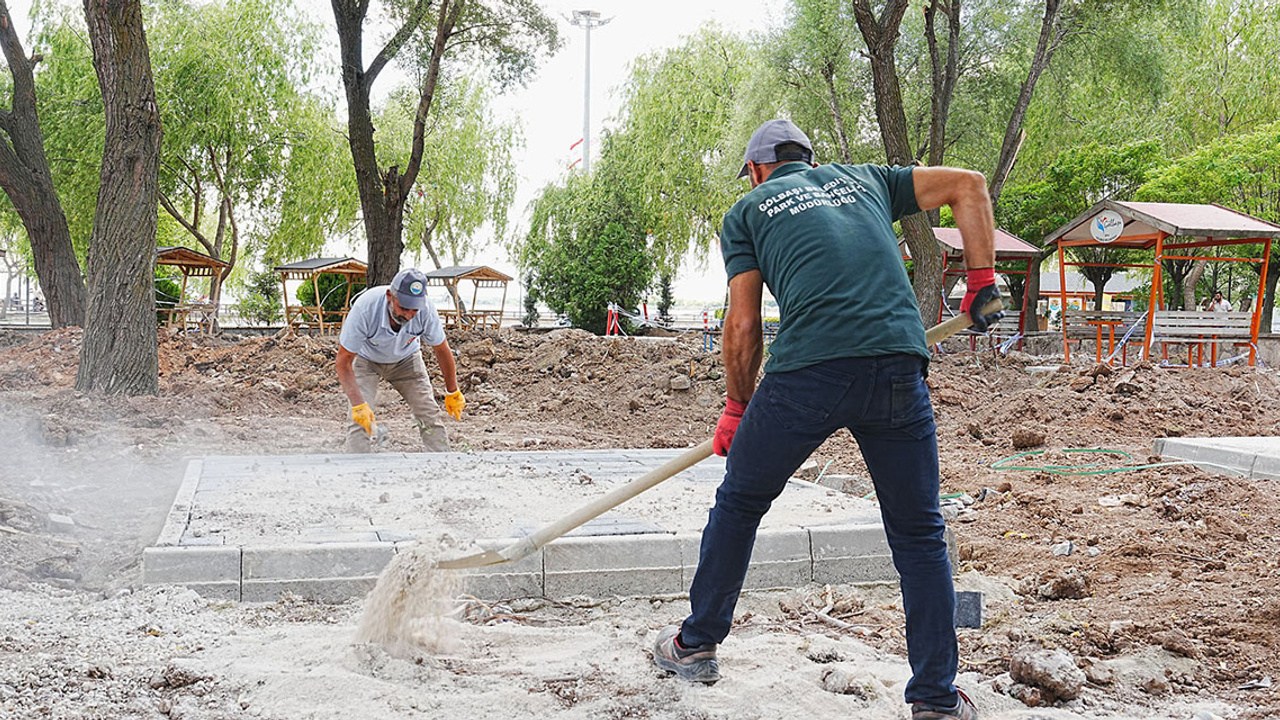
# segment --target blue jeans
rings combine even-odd
[[[905,614],[908,658],[914,675],[906,687],[906,701],[952,707],[958,698],[953,684],[958,660],[954,618],[954,590],[939,504],[938,452],[933,411],[923,372],[925,360],[911,354],[831,360],[793,372],[766,374],[748,405],[727,457],[727,470],[702,536],[699,566],[690,590],[692,613],[683,623],[681,639],[687,646],[722,642],[728,634],[747,568],[759,522],[795,470],[835,431],[846,427],[857,441],[876,489],[889,547],[900,578]]]

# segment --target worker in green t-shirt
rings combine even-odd
[[[978,717],[973,705],[954,685],[958,656],[954,626],[955,598],[939,500],[937,432],[925,377],[929,355],[918,307],[898,250],[892,223],[907,215],[949,204],[963,238],[968,287],[962,306],[980,332],[1001,316],[976,311],[1000,296],[994,281],[994,221],[983,175],[956,168],[814,165],[811,141],[789,120],[770,120],[757,129],[748,143],[741,176],[749,177],[752,188],[724,217],[721,233],[722,252],[729,281],[730,305],[724,321],[723,350],[728,398],[714,437],[714,452],[727,457],[726,474],[702,537],[699,565],[690,589],[691,614],[682,623],[659,632],[653,655],[658,666],[689,680],[710,683],[720,679],[716,648],[728,635],[760,520],[796,469],[834,432],[846,428],[857,441],[875,486],[886,533],[901,583],[912,678],[904,691],[915,720]],[[766,284],[779,304],[780,323],[759,388],[755,384],[762,359],[761,298]]]

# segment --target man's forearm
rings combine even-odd
[[[360,391],[355,378],[352,359],[344,359],[340,357],[337,363],[337,374],[340,385],[349,400],[350,405],[353,407],[365,402]]]
[[[961,234],[966,267],[971,269],[993,267],[995,262],[994,239],[995,226],[990,199],[984,184],[976,182],[972,188],[961,194],[951,204],[954,221]]]
[[[452,393],[458,391],[458,384],[456,374],[456,364],[450,348],[447,341],[441,345],[432,347],[444,378],[447,393]]]
[[[729,397],[745,404],[749,401],[753,394],[759,369],[762,361],[762,335],[759,323],[726,324],[722,350],[722,358],[726,373],[726,389]]]

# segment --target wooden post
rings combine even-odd
[[[1154,252],[1153,280],[1150,294],[1147,324],[1145,335],[1143,360],[1147,362],[1150,358],[1155,316],[1159,308],[1162,284],[1162,264],[1161,257],[1163,250],[1163,244],[1166,234],[1162,231],[1157,236]]]
[[[507,296],[508,286],[508,282],[503,280],[503,294],[498,317],[497,326],[499,330],[503,321],[505,312],[505,301]]]
[[[1059,238],[1058,243],[1058,259],[1060,278],[1061,330],[1063,335],[1064,351],[1064,362],[1070,364],[1070,353],[1069,340],[1067,330],[1067,298],[1064,243],[1066,238]]]
[[[323,307],[321,300],[320,292],[318,286],[318,273],[313,272],[311,276],[314,292],[314,298],[317,308],[317,315],[321,336],[325,335],[325,329]]]
[[[472,278],[473,286],[473,299],[470,307],[473,313],[477,313],[478,318],[483,316],[479,315],[476,303],[478,295],[479,280]]]
[[[292,325],[292,317],[289,308],[287,296],[287,272],[281,272],[282,292],[282,302],[284,306],[285,325],[288,327]]]
[[[1266,278],[1269,271],[1269,258],[1272,246],[1272,238],[1266,238],[1264,246],[1264,252],[1260,274],[1259,284],[1251,326],[1251,343],[1249,353],[1249,366],[1254,366],[1256,362],[1257,343],[1260,326],[1260,320],[1263,309],[1263,301],[1265,290]]]

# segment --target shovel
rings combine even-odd
[[[712,439],[708,439],[651,471],[599,497],[560,519],[547,524],[533,533],[499,550],[491,550],[455,559],[439,561],[437,567],[443,569],[462,569],[490,566],[518,560],[533,554],[545,545],[600,515],[702,461],[712,454]],[[961,314],[926,330],[926,346],[932,346],[970,327],[973,323],[968,314]],[[1003,304],[997,299],[983,307],[983,313],[988,315],[1003,310]]]

